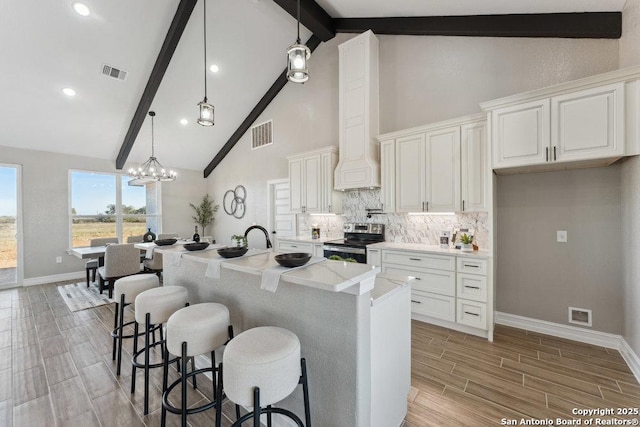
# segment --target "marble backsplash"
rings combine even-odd
[[[438,245],[440,235],[443,230],[452,230],[456,228],[469,228],[474,230],[474,242],[482,249],[488,249],[488,214],[484,212],[457,213],[453,215],[372,214],[371,218],[367,218],[366,208],[372,209],[381,207],[380,196],[380,190],[357,190],[344,192],[343,207],[343,215],[320,215],[298,214],[298,235],[311,235],[311,228],[316,225],[320,227],[322,236],[334,236],[341,237],[343,233],[342,228],[344,223],[352,222],[367,223],[385,223],[385,240],[391,242],[414,243],[433,245]]]

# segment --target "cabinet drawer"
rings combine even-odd
[[[408,267],[383,264],[382,271],[406,276],[412,276],[416,278],[412,283],[412,289],[425,292],[437,293],[442,295],[455,296],[455,273],[447,271],[427,269],[417,267],[409,268]]]
[[[312,254],[314,253],[312,244],[304,243],[297,243],[286,241],[282,241],[278,243],[278,252],[304,252]]]
[[[486,277],[484,276],[462,273],[457,273],[457,297],[460,298],[481,302],[486,302],[487,296],[487,284]]]
[[[458,299],[457,302],[457,323],[466,325],[482,329],[487,329],[486,304]]]
[[[367,248],[366,253],[367,251],[367,264],[371,264],[373,265],[380,266],[381,264],[381,253],[379,249],[371,249]]]
[[[455,298],[453,297],[445,296],[434,294],[412,291],[411,299],[412,313],[420,314],[453,322],[455,322]]]
[[[457,257],[457,273],[466,273],[482,275],[487,275],[487,260],[471,258],[461,257]]]
[[[389,263],[398,264],[406,266],[428,268],[451,271],[455,271],[455,257],[415,253],[410,253],[391,251],[383,251],[382,260],[382,264]]]

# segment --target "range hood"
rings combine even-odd
[[[379,132],[378,54],[378,39],[370,30],[339,45],[339,162],[335,170],[335,190],[347,190],[380,187],[379,143],[377,139]]]

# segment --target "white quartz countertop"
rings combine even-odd
[[[410,243],[386,242],[367,245],[367,249],[396,250],[408,251],[420,253],[427,253],[445,255],[451,255],[468,257],[489,258],[491,257],[489,251],[483,250],[470,252],[466,252],[456,249],[443,249],[436,245],[429,245]]]
[[[278,241],[289,241],[309,243],[319,244],[324,243],[328,241],[342,239],[342,236],[330,236],[320,237],[316,239],[313,239],[309,236],[295,236],[291,237],[286,237],[278,238]]]
[[[376,276],[374,288],[371,292],[371,306],[376,305],[400,290],[405,287],[409,286],[414,279],[413,277],[386,273],[380,273]]]
[[[282,274],[281,279],[291,283],[334,292],[344,292],[361,294],[373,290],[373,281],[367,286],[361,286],[357,289],[348,289],[372,278],[381,271],[380,267],[364,264],[351,263],[340,261],[328,260],[300,268],[296,268]],[[266,251],[256,255],[227,259],[219,265],[224,269],[229,269],[255,275],[262,275],[263,271],[278,265],[274,258],[276,252]],[[214,250],[207,250],[203,251],[182,252],[182,258],[207,263],[213,259],[221,259],[220,255]],[[169,252],[174,253],[179,250],[159,247],[154,249],[160,253]]]

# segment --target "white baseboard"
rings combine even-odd
[[[618,350],[636,378],[640,383],[640,359],[622,336],[614,334],[590,330],[582,328],[505,313],[499,312],[495,312],[495,323],[498,324],[545,334],[575,341],[604,347]]]
[[[58,282],[70,280],[83,279],[86,277],[86,272],[82,271],[78,271],[80,272],[75,272],[53,275],[36,277],[32,278],[28,278],[23,280],[23,286],[33,286],[38,285]]]

